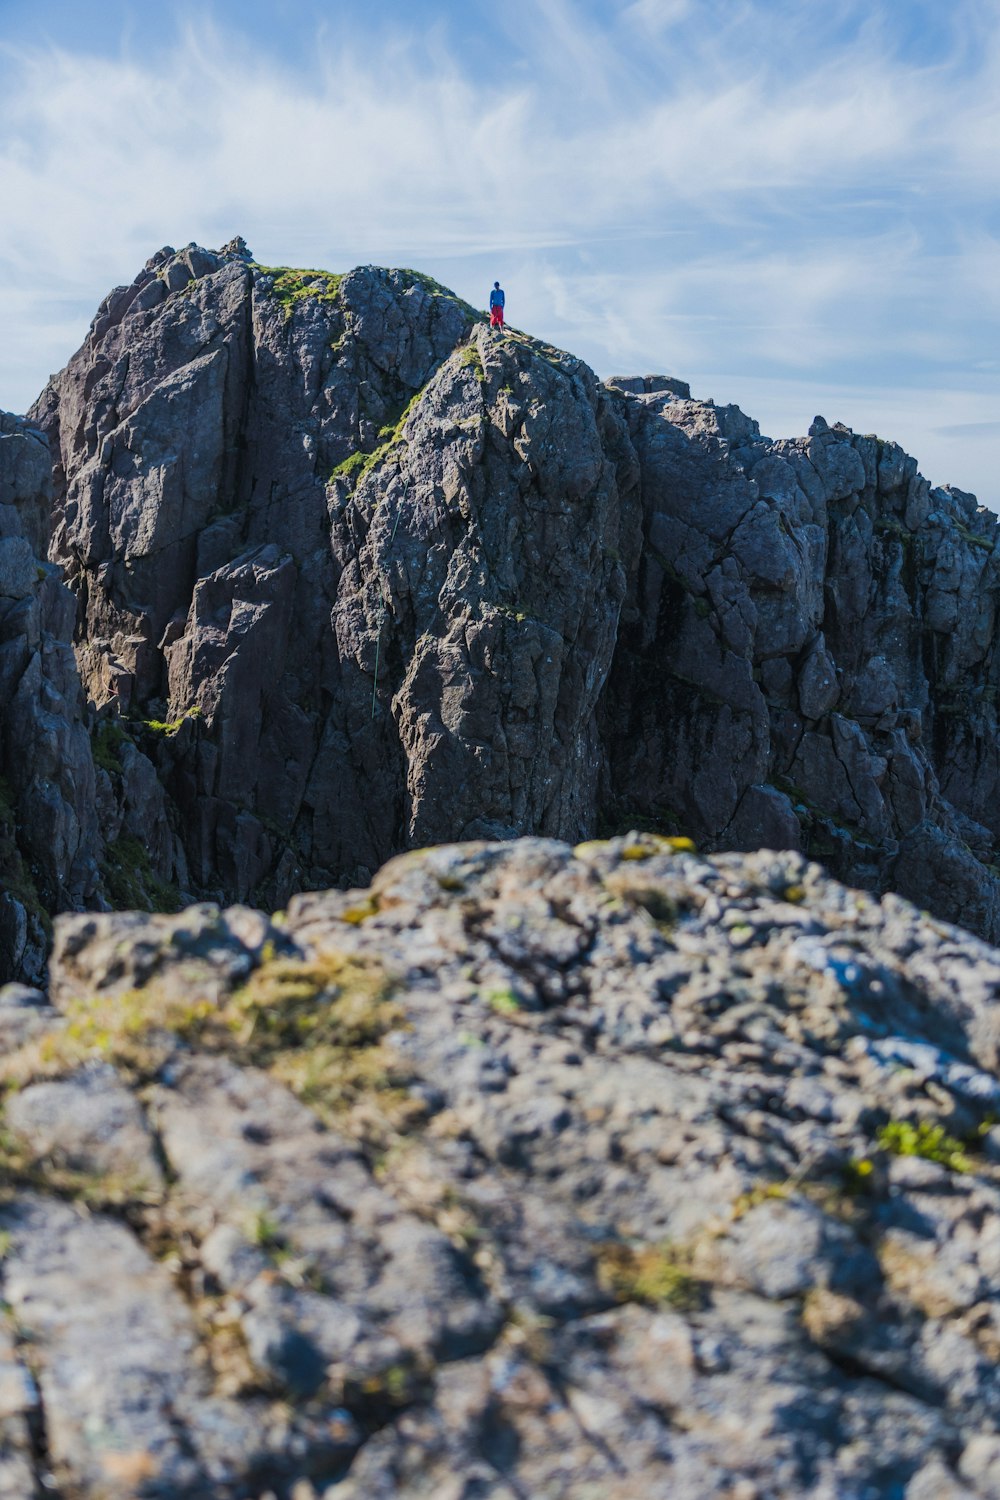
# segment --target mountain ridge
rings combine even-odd
[[[102,303],[83,346],[33,406],[26,428],[46,434],[53,456],[51,556],[76,600],[75,653],[88,709],[68,715],[92,735],[91,772],[78,745],[62,837],[75,851],[45,876],[40,908],[205,897],[281,906],[296,888],[365,881],[384,859],[410,844],[535,833],[574,839],[631,824],[690,835],[703,847],[802,847],[854,884],[895,889],[990,938],[1000,935],[997,835],[996,520],[960,491],[931,487],[898,446],[817,420],[806,439],[770,442],[739,409],[693,400],[685,383],[666,377],[617,377],[602,383],[581,361],[516,331],[496,339],[470,308],[426,275],[368,267],[342,274],[260,267],[239,238],[218,252],[167,247]],[[100,831],[78,792],[93,776]],[[27,764],[11,739],[5,761]]]

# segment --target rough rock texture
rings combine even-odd
[[[85,345],[36,406],[34,414],[60,448],[58,520],[51,550],[80,599],[80,665],[87,691],[99,707],[113,700],[137,719],[133,731],[150,748],[143,721],[175,726],[159,736],[159,769],[179,811],[184,843],[175,868],[178,880],[241,898],[268,878],[277,900],[307,879],[325,881],[384,854],[406,836],[396,820],[375,845],[335,808],[350,813],[362,790],[390,796],[384,771],[364,764],[372,746],[359,734],[330,623],[338,582],[325,483],[336,465],[385,441],[407,405],[470,330],[474,314],[426,278],[368,268],[344,276],[268,270],[251,263],[241,241],[217,255],[194,248],[156,255],[130,288],[118,288],[102,305]]]
[[[0,1494],[152,1496],[350,1500],[592,1496],[662,1500],[923,1500],[995,1496],[1000,1472],[1000,1144],[997,1133],[1000,952],[908,905],[843,888],[797,852],[693,857],[650,835],[577,847],[546,840],[444,847],[394,859],[365,891],[299,895],[280,918],[201,905],[178,916],[82,915],[58,919],[49,1011],[36,1008],[34,1036],[6,1029],[4,1163],[0,1425]]]
[[[998,831],[1000,744],[997,716],[997,520],[968,494],[929,486],[899,447],[816,419],[806,440],[771,443],[737,408],[720,409],[653,390],[628,393],[630,426],[642,470],[645,545],[624,618],[601,723],[608,750],[607,792],[612,805],[683,826],[684,831],[714,847],[803,847],[851,882],[873,888],[889,886],[994,940],[1000,939],[1000,883],[992,863]]]
[[[96,728],[81,682],[73,647],[76,600],[60,579],[60,568],[46,561],[52,505],[51,457],[45,436],[21,418],[0,412],[0,886],[0,981],[44,982],[51,912],[112,904],[153,906],[150,890],[157,874],[166,879],[181,865],[181,847],[170,831],[164,794],[151,762],[112,724]],[[177,897],[158,889],[155,904]]]
[[[0,412],[0,885],[0,980],[25,979],[34,984],[45,976],[47,912],[83,905],[94,897],[98,884],[99,841],[94,772],[89,738],[84,723],[85,703],[72,648],[75,600],[59,580],[59,570],[46,562],[51,504],[51,459],[45,438],[22,419]]]
[[[403,425],[400,444],[351,488],[341,479],[332,488],[333,545],[341,568],[333,620],[349,731],[359,746],[358,822],[339,814],[342,868],[352,847],[371,864],[400,841],[426,845],[453,836],[583,833],[593,822],[600,755],[594,712],[612,660],[628,564],[639,555],[637,471],[623,419],[588,369],[575,361],[547,356],[515,334],[499,344],[483,326],[465,350],[444,363]],[[373,772],[383,779],[389,796],[371,797]]]
[[[704,847],[802,847],[856,885],[896,889],[993,939],[1000,939],[1000,884],[993,866],[999,822],[996,520],[960,491],[931,488],[897,446],[816,420],[807,439],[772,443],[735,407],[715,408],[669,377],[617,377],[602,386],[583,364],[513,330],[498,338],[462,303],[424,276],[365,267],[341,276],[258,266],[241,240],[218,252],[165,249],[103,303],[85,344],[32,410],[58,453],[53,551],[78,599],[78,657],[87,694],[117,728],[122,769],[136,744],[158,768],[129,803],[154,879],[220,898],[282,903],[294,889],[363,880],[393,851],[446,838],[540,833],[567,838],[635,823],[692,834]]]

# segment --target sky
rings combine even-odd
[[[1000,511],[1000,0],[502,0],[379,0],[161,0],[155,7],[132,0],[0,0],[0,408],[24,410],[80,343],[101,298],[164,244],[217,246],[242,233],[260,262],[342,270],[365,262],[423,269],[481,307],[495,278],[506,287],[509,321],[586,359],[600,375],[657,372],[688,379],[696,396],[740,404],[772,438],[801,435],[816,414],[903,443],[933,483],[954,483]]]

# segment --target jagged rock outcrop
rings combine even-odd
[[[1000,938],[1000,884],[992,864],[998,832],[1000,735],[998,720],[997,518],[960,491],[932,488],[897,446],[816,420],[807,439],[772,443],[736,408],[721,409],[654,391],[628,393],[630,424],[642,472],[646,536],[602,712],[609,761],[606,786],[610,804],[672,822],[714,847],[804,847],[853,884],[895,889],[995,940]]]
[[[2,1295],[10,1314],[0,1352],[0,1493],[242,1500],[393,1500],[593,1494],[666,1500],[765,1495],[777,1500],[992,1500],[1000,1473],[998,1354],[1000,952],[904,903],[843,888],[797,852],[695,857],[642,834],[576,848],[544,839],[440,848],[397,858],[363,891],[298,895],[279,922],[244,908],[194,907],[179,916],[83,915],[58,919],[49,1010],[0,1004],[5,1106]]]
[[[424,277],[365,269],[341,277],[258,268],[239,241],[218,255],[196,249],[155,256],[133,285],[106,298],[84,347],[34,409],[61,454],[59,517],[52,550],[80,599],[80,664],[91,698],[181,729],[160,747],[160,771],[179,811],[186,863],[181,878],[242,897],[269,876],[275,900],[306,880],[327,881],[376,856],[368,839],[336,815],[358,801],[390,795],[376,767],[368,777],[350,725],[330,619],[337,587],[325,482],[336,466],[376,444],[471,326],[473,313]]]
[[[340,571],[333,621],[341,666],[347,731],[358,746],[358,798],[365,822],[352,841],[370,863],[394,845],[526,832],[578,835],[592,824],[601,756],[594,713],[612,661],[628,566],[638,558],[638,473],[621,414],[587,369],[575,361],[548,357],[514,334],[500,346],[483,325],[472,342],[442,365],[403,424],[400,443],[356,482],[333,480],[332,535]],[[393,797],[373,799],[367,789],[376,765]]]
[[[996,521],[966,494],[931,487],[897,446],[816,421],[807,439],[772,443],[737,409],[694,400],[684,383],[658,376],[599,381],[583,364],[513,330],[500,339],[448,292],[415,273],[362,268],[343,276],[260,267],[238,240],[220,252],[165,250],[103,303],[86,343],[31,412],[58,450],[53,551],[79,601],[77,652],[87,693],[154,762],[168,798],[162,820],[148,819],[156,877],[196,892],[281,904],[294,889],[362,879],[395,849],[452,837],[583,834],[636,822],[690,833],[707,847],[803,847],[856,885],[897,889],[988,937],[1000,938],[1000,884],[993,868],[998,821]]]

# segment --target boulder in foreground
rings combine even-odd
[[[320,1495],[330,1500],[463,1496],[766,1497],[988,1497],[998,1492],[1000,1193],[997,1141],[1000,953],[896,899],[847,890],[795,852],[699,857],[664,839],[636,836],[573,848],[548,840],[443,847],[394,859],[366,890],[296,896],[282,917],[202,905],[176,916],[82,915],[58,920],[49,1010],[21,993],[0,1013],[8,1041],[3,1283],[12,1318],[2,1356],[6,1493],[30,1494],[48,1466],[66,1491],[94,1497]]]

